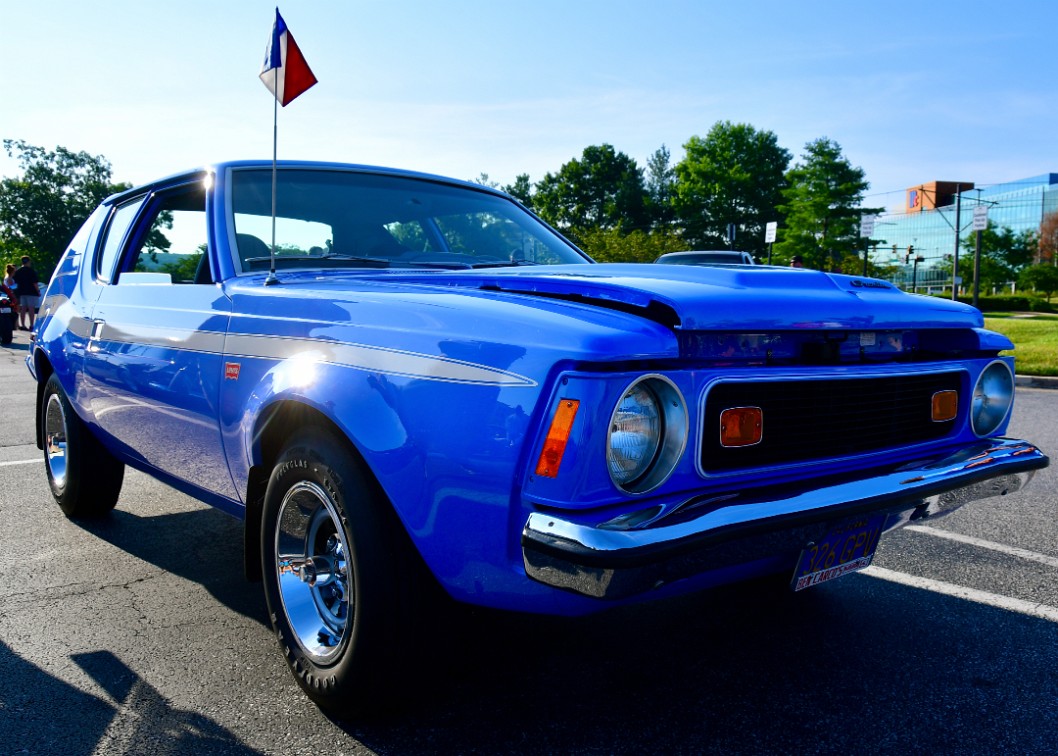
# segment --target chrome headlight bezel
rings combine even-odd
[[[606,463],[611,479],[615,486],[624,492],[638,494],[655,489],[667,480],[674,470],[686,448],[689,426],[689,415],[683,395],[671,380],[660,374],[649,374],[637,378],[622,393],[612,412],[606,438]],[[628,426],[635,421],[625,402],[629,400],[636,401],[644,407],[645,417],[649,421],[656,419],[656,428],[648,429],[644,441],[636,446],[639,452],[636,459],[629,455],[629,443],[614,444],[615,433],[637,433],[639,430],[628,430]]]
[[[1009,364],[1001,360],[995,360],[986,366],[981,372],[976,381],[971,398],[970,416],[971,426],[975,434],[980,437],[986,437],[994,434],[1008,418],[1012,408],[1014,393],[1014,374]]]

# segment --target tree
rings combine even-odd
[[[537,185],[533,200],[534,209],[547,221],[564,230],[591,229],[622,229],[626,232],[645,228],[647,221],[645,193],[642,172],[633,159],[608,144],[586,147],[579,160],[575,158],[563,165],[557,174],[548,173]]]
[[[1030,288],[1035,291],[1043,293],[1049,303],[1053,294],[1058,291],[1058,267],[1050,264],[1039,264],[1024,268],[1019,275],[1019,283],[1022,288]]]
[[[1058,211],[1045,214],[1040,225],[1037,262],[1052,265],[1058,264]]]
[[[91,156],[85,152],[73,152],[61,146],[52,151],[17,140],[5,139],[3,143],[8,155],[17,159],[24,175],[0,180],[0,247],[5,257],[31,256],[42,279],[46,280],[64,251],[66,245],[98,204],[110,194],[126,189],[130,185],[111,183],[111,165],[103,156]]]
[[[646,173],[646,192],[651,226],[655,229],[666,229],[671,227],[675,218],[676,171],[670,163],[670,152],[664,144],[648,158]]]
[[[639,229],[626,234],[618,229],[590,229],[580,233],[576,239],[577,244],[594,259],[600,262],[631,262],[650,263],[664,253],[685,250],[687,244],[676,232],[669,230],[656,230],[648,233]]]
[[[997,227],[991,223],[981,233],[981,261],[979,275],[979,284],[981,288],[998,288],[1018,279],[1018,275],[1021,270],[1032,263],[1039,249],[1039,238],[1037,233],[1031,230],[1016,233],[1009,227]],[[976,247],[976,232],[972,232],[961,243],[970,253],[972,262]]]
[[[532,186],[528,174],[523,173],[516,176],[514,183],[504,186],[503,191],[520,201],[526,207],[532,209],[533,205]]]
[[[866,241],[859,238],[859,224],[862,216],[880,213],[882,208],[861,208],[863,197],[869,185],[861,168],[853,167],[843,155],[839,144],[825,137],[806,144],[803,160],[786,173],[787,186],[781,191],[785,202],[779,207],[785,218],[781,241],[776,244],[775,251],[780,260],[787,260],[799,254],[807,267],[855,273],[862,264],[862,246]]]
[[[717,122],[705,137],[692,136],[684,146],[685,156],[676,166],[676,213],[692,246],[705,249],[726,247],[726,228],[733,223],[737,230],[735,246],[759,257],[765,255],[764,224],[778,219],[777,207],[782,198],[781,191],[785,184],[784,176],[792,155],[779,145],[773,131],[757,131],[752,125]]]

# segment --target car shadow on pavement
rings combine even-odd
[[[221,603],[230,609],[263,625],[267,625],[267,612],[260,585],[248,583],[244,576],[242,538],[242,522],[217,510],[203,507],[188,511],[150,516],[141,516],[133,512],[117,509],[103,519],[79,521],[79,525],[95,536],[144,561],[202,586]]]
[[[177,756],[197,756],[201,754],[251,755],[259,752],[246,746],[232,733],[203,715],[174,708],[160,693],[112,653],[104,651],[73,655],[71,659],[106,693],[102,697],[91,694],[61,680],[22,658],[4,643],[0,644],[0,753],[60,753],[69,755],[103,753],[147,753]]]
[[[559,620],[486,613],[454,633],[407,709],[386,724],[340,724],[377,753],[654,753],[1053,752],[1052,734],[1058,730],[1058,674],[1054,670],[1058,624],[860,576],[855,576],[796,595],[778,596],[771,587],[744,586],[684,600],[618,609],[587,618]],[[1035,649],[1048,649],[1039,664],[1013,663]]]

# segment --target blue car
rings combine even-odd
[[[171,177],[106,199],[72,240],[47,287],[28,365],[37,383],[38,439],[54,499],[71,519],[104,516],[118,503],[124,470],[129,466],[243,520],[247,573],[262,582],[275,635],[298,683],[321,707],[349,713],[385,701],[409,670],[412,631],[424,624],[424,597],[440,589],[459,603],[566,616],[775,574],[797,591],[867,566],[882,534],[911,521],[933,518],[973,500],[1017,491],[1049,460],[1029,442],[1003,437],[1014,398],[1012,343],[984,328],[979,311],[961,304],[902,293],[881,280],[771,267],[597,264],[509,196],[479,185],[402,171],[344,164],[232,162]]]

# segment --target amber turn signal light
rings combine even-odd
[[[553,478],[557,476],[572,427],[579,405],[579,400],[561,399],[554,415],[542,450],[535,471],[538,476]]]
[[[952,420],[956,417],[958,408],[958,393],[953,390],[946,390],[935,393],[932,398],[932,406],[931,417],[934,422],[944,422]]]
[[[720,418],[720,442],[722,447],[741,447],[754,445],[762,441],[763,427],[763,415],[760,407],[740,407],[727,409],[722,412]]]

